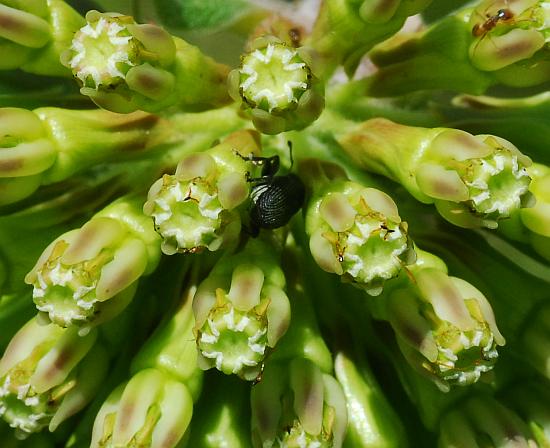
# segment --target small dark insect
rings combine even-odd
[[[301,33],[299,28],[291,28],[288,32],[289,37],[291,41],[293,47],[298,48],[300,45],[301,37]]]
[[[499,9],[495,15],[486,14],[486,21],[480,24],[475,24],[472,30],[472,35],[476,37],[482,37],[497,26],[501,22],[506,22],[511,20],[514,16],[511,10],[507,9]]]
[[[266,157],[249,156],[245,157],[237,153],[242,158],[258,166],[262,166],[261,176],[257,178],[248,177],[248,181],[253,185],[251,193],[252,205],[250,211],[250,232],[252,236],[258,236],[260,229],[275,229],[286,225],[295,213],[299,211],[305,200],[305,186],[299,177],[292,173],[284,175],[276,175],[279,169],[280,160],[278,156]]]

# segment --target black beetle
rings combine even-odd
[[[247,181],[253,184],[251,194],[252,205],[250,209],[250,232],[252,236],[258,236],[260,229],[275,229],[286,225],[294,214],[299,211],[305,201],[305,186],[299,177],[292,173],[284,175],[276,175],[279,169],[280,161],[277,155],[270,157],[259,157],[251,155],[247,157],[238,154],[245,160],[262,167],[261,176],[257,178],[250,178],[248,173]]]

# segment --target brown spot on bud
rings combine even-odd
[[[4,15],[0,14],[0,28],[11,31],[19,30],[23,28],[21,22],[17,20],[12,16],[8,14]]]
[[[24,159],[16,158],[14,159],[0,160],[0,173],[10,172],[22,168],[24,165]]]

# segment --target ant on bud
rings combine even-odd
[[[472,35],[475,37],[481,37],[485,35],[490,31],[496,27],[500,23],[505,23],[510,21],[515,17],[512,11],[508,9],[499,9],[495,15],[486,14],[487,19],[483,23],[479,24],[475,24],[472,30]]]

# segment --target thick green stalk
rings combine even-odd
[[[248,448],[252,447],[250,439],[249,385],[237,378],[230,376],[224,376],[214,372],[205,375],[204,391],[198,402],[189,429],[191,433],[183,446],[193,448],[197,447],[206,448],[221,448],[225,446],[235,448]]]
[[[321,333],[317,316],[317,300],[313,300],[320,295],[316,287],[319,283],[310,281],[311,275],[318,269],[312,260],[308,257],[306,262],[306,256],[293,237],[289,236],[282,260],[282,265],[288,281],[292,320],[288,329],[276,351],[271,354],[269,361],[283,363],[295,358],[306,359],[313,362],[325,373],[331,373],[333,369],[333,357]],[[303,230],[292,234],[303,234]],[[300,245],[304,246],[304,241],[300,241]],[[295,225],[299,227],[298,220]]]
[[[192,308],[192,298],[196,288],[196,280],[192,277],[173,316],[159,327],[142,348],[132,363],[133,376],[114,390],[104,403],[98,413],[94,424],[91,447],[175,447],[183,438],[193,414],[193,402],[198,398],[202,385],[202,373],[197,364],[197,353],[193,337],[194,322]]]
[[[548,379],[550,379],[550,306],[548,303],[544,303],[538,309],[534,309],[531,315],[524,324],[524,328],[520,336],[520,341],[518,348],[518,354],[523,355],[534,368]]]
[[[193,314],[192,302],[198,286],[198,282],[196,278],[201,260],[194,259],[191,274],[182,278],[181,273],[176,279],[181,283],[187,283],[171,317],[162,323],[145,343],[132,361],[131,372],[135,373],[147,369],[155,369],[160,370],[174,379],[185,384],[194,401],[198,399],[201,392],[203,373],[197,366],[197,360],[198,356],[193,334],[195,322]],[[190,262],[188,261],[184,266],[182,273],[189,271]]]
[[[358,84],[351,81],[346,83],[331,85],[327,88],[326,99],[326,112],[317,123],[323,122],[321,126],[315,126],[318,131],[324,129],[327,133],[331,128],[335,131],[339,130],[332,119],[339,121],[338,115],[348,120],[359,122],[374,118],[386,118],[395,122],[411,126],[435,127],[443,125],[446,121],[437,107],[447,106],[448,105],[435,95],[421,93],[408,96],[392,98],[377,98],[363,95]]]
[[[362,57],[375,45],[391,36],[399,30],[409,16],[420,13],[432,0],[415,0],[411,1],[393,0],[367,0],[363,1],[347,0],[324,0],[311,33],[305,41],[320,57],[320,74],[324,79],[328,79],[339,65],[343,65],[347,75],[352,77]]]
[[[71,46],[62,57],[62,62],[70,69],[81,86],[81,93],[89,97],[100,107],[117,112],[126,113],[137,110],[155,112],[171,107],[176,107],[187,110],[203,110],[222,106],[231,102],[224,84],[229,68],[217,63],[198,49],[179,38],[172,36],[160,27],[150,24],[137,24],[132,17],[114,13],[102,13],[90,10],[86,15],[86,24],[74,35]]]
[[[348,419],[347,431],[343,446],[351,448],[393,448],[404,447],[408,445],[402,424],[387,400],[365,360],[357,361],[349,357],[344,351],[337,353],[335,357],[335,376],[342,387],[346,400]]]
[[[311,257],[298,250],[295,254],[294,265],[289,262],[290,256],[286,258],[287,270],[294,273],[297,278],[292,282],[301,293],[292,293],[293,305],[293,322],[298,322],[302,328],[305,315],[317,327],[314,317],[317,313],[322,328],[327,331],[327,342],[334,354],[334,375],[340,384],[345,395],[348,418],[346,435],[343,443],[344,447],[362,447],[366,448],[407,447],[407,437],[403,424],[389,402],[370,367],[365,355],[367,341],[371,336],[365,331],[367,315],[362,293],[356,289],[344,287],[332,277],[319,271]],[[294,310],[298,298],[310,306],[299,314]],[[290,336],[296,327],[292,324],[287,335],[294,345],[299,346],[299,339],[292,339]],[[309,304],[309,297],[314,298],[315,308]],[[296,234],[300,234],[300,229],[296,228]],[[320,332],[316,329],[313,334]],[[304,335],[303,340],[309,339]],[[358,304],[360,310],[355,309]]]

